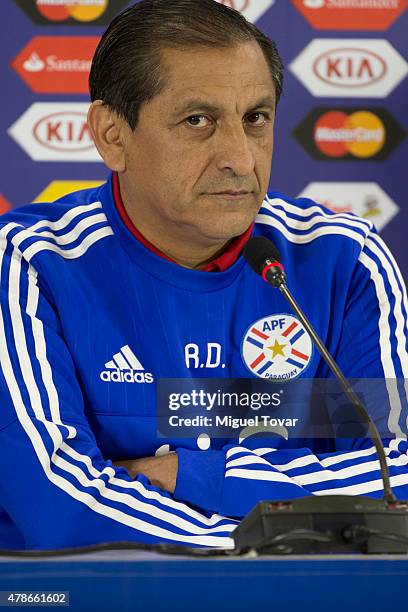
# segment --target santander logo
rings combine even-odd
[[[324,7],[325,5],[325,0],[303,0],[303,3],[305,7],[313,9],[319,9]]]
[[[45,61],[44,63],[38,54],[39,53],[33,52],[27,60],[23,63],[23,67],[26,71],[31,72],[38,72],[42,71],[45,67]]]
[[[72,112],[58,112],[47,115],[37,121],[33,127],[33,134],[37,142],[50,149],[61,151],[78,152],[90,149],[94,146],[90,131],[87,122],[87,117],[86,113],[71,111]]]
[[[328,51],[317,57],[313,64],[313,71],[316,76],[323,81],[332,85],[340,87],[360,87],[370,85],[384,77],[387,71],[387,66],[384,60],[377,54],[367,49],[359,48],[345,47]]]
[[[12,62],[12,67],[28,86],[33,91],[37,93],[47,93],[74,94],[81,93],[88,94],[88,77],[93,56],[100,38],[96,36],[36,36],[22,49]]]
[[[403,15],[407,8],[407,0],[291,0],[291,2],[313,28],[320,30],[371,31],[385,31],[399,18]]]

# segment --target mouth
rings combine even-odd
[[[241,191],[235,190],[227,190],[227,191],[211,193],[207,194],[207,195],[220,197],[226,199],[241,199],[250,195],[254,192],[250,191],[240,190]]]

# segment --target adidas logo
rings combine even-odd
[[[114,355],[111,361],[105,363],[106,370],[103,370],[100,374],[101,380],[105,382],[113,382],[144,383],[153,383],[154,379],[153,374],[145,371],[142,365],[128,345],[121,347],[120,351]]]

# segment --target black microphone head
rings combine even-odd
[[[265,262],[268,260],[280,262],[280,255],[278,250],[272,241],[265,237],[261,236],[251,238],[246,245],[243,251],[243,255],[247,262],[256,273],[262,276],[263,271],[265,267]]]

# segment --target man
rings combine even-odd
[[[307,200],[294,200],[275,194],[265,199],[270,173],[275,112],[282,86],[282,66],[274,44],[236,12],[212,0],[144,0],[115,18],[100,42],[91,69],[89,125],[102,158],[113,174],[105,186],[68,195],[55,203],[24,207],[1,217],[0,285],[1,289],[0,547],[41,549],[81,545],[104,541],[174,542],[198,546],[231,546],[230,532],[257,501],[333,493],[381,495],[382,489],[374,448],[363,440],[292,441],[251,438],[228,444],[199,435],[197,440],[159,439],[156,432],[156,383],[159,378],[213,377],[285,379],[327,377],[329,373],[302,326],[282,298],[250,270],[240,253],[251,235],[263,235],[274,240],[285,263],[291,287],[348,377],[403,378],[408,370],[405,289],[393,259],[368,222],[349,215],[335,215]],[[392,433],[386,443],[392,485],[397,496],[408,497],[407,443],[404,439],[405,403],[376,416],[387,421]],[[218,360],[205,359],[209,347],[217,347]]]

